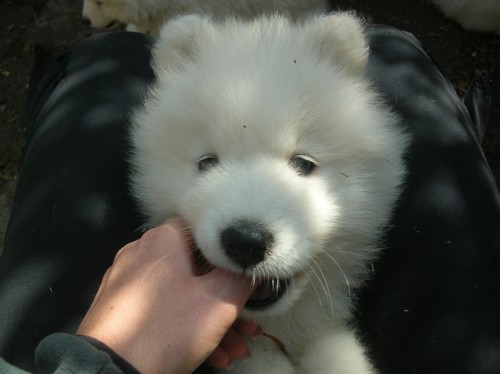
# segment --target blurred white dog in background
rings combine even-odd
[[[220,17],[231,15],[242,17],[249,17],[261,14],[279,12],[290,16],[295,19],[314,12],[324,12],[328,10],[330,5],[335,6],[335,0],[328,1],[324,0],[84,0],[82,18],[93,27],[100,28],[112,28],[125,24],[128,30],[157,35],[163,22],[175,16],[186,14],[208,14]],[[453,19],[466,29],[485,32],[494,32],[500,35],[500,0],[429,0],[447,17]]]
[[[230,15],[240,17],[250,17],[262,14],[270,14],[278,12],[290,16],[293,20],[313,12],[322,12],[327,10],[327,0],[84,0],[82,18],[94,28],[113,28],[126,24],[128,30],[157,35],[162,24],[167,20],[178,15],[193,14],[207,14],[219,18]]]
[[[500,0],[431,0],[442,12],[445,16],[454,20],[466,29],[487,32],[494,32],[500,35]]]

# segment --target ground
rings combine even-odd
[[[62,53],[93,33],[80,19],[82,2],[78,0],[0,0],[0,201],[0,254],[3,242],[3,238],[22,157],[25,128],[22,112],[33,61],[33,46],[39,44],[57,53]],[[500,180],[500,36],[463,30],[459,25],[441,15],[432,5],[422,0],[331,0],[333,9],[353,9],[372,23],[388,24],[413,33],[419,39],[453,84],[458,94],[462,96],[469,83],[478,71],[487,70],[490,77],[493,96],[489,127],[483,146],[488,161],[497,179],[497,185]]]

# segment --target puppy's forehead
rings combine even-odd
[[[356,96],[349,87],[355,83],[332,67],[330,62],[321,60],[303,39],[268,40],[248,39],[248,43],[237,42],[228,35],[215,42],[209,41],[201,46],[189,60],[185,61],[183,68],[166,75],[167,82],[165,88],[172,96],[166,101],[174,106],[164,118],[174,115],[168,121],[176,133],[187,132],[189,138],[197,137],[196,142],[206,153],[222,151],[240,155],[260,152],[290,156],[294,153],[307,152],[311,148],[330,148],[336,137],[336,122],[356,122],[356,114],[344,109],[354,107],[348,104],[357,101]]]
[[[183,90],[187,96],[180,98],[185,109],[180,113],[176,110],[173,122],[183,129],[171,129],[176,134],[187,132],[185,137],[190,138],[196,137],[196,142],[207,152],[236,154],[241,156],[262,153],[289,157],[298,152],[312,153],[311,148],[331,148],[336,118],[334,111],[336,106],[346,106],[340,100],[347,100],[347,95],[343,93],[341,98],[337,99],[330,88],[322,89],[323,81],[314,82],[315,77],[298,80],[294,74],[288,81],[283,73],[278,77],[273,77],[269,70],[263,74],[247,74],[243,71],[238,74],[223,76],[210,75],[205,78],[204,84],[188,90]],[[174,94],[181,91],[173,89]]]

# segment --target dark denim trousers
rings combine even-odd
[[[495,182],[481,150],[479,136],[486,120],[484,113],[489,94],[484,79],[475,85],[467,108],[413,35],[389,27],[375,26],[369,30],[371,53],[368,74],[388,102],[403,119],[403,124],[414,138],[407,156],[409,174],[405,189],[390,228],[384,237],[386,248],[374,266],[374,277],[360,293],[356,324],[380,373],[500,373],[500,198]],[[140,104],[154,75],[150,65],[152,38],[135,33],[115,32],[96,36],[79,45],[71,53],[56,59],[40,50],[32,79],[26,112],[28,142],[0,264],[0,356],[25,369],[33,368],[33,350],[43,337],[58,331],[74,332],[89,307],[104,273],[121,247],[139,236],[139,218],[128,189],[128,122],[131,109]]]

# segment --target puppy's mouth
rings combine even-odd
[[[263,309],[272,305],[276,303],[285,293],[288,287],[289,280],[273,279],[265,279],[261,281],[261,282],[253,292],[245,305],[245,308],[253,310],[258,310]]]
[[[286,291],[290,282],[290,279],[258,279],[259,284],[253,292],[244,307],[251,310],[261,310],[274,304],[279,301]],[[203,255],[198,247],[196,247],[193,252],[193,256],[197,270],[199,275],[205,274],[211,271],[215,267],[209,263]]]

